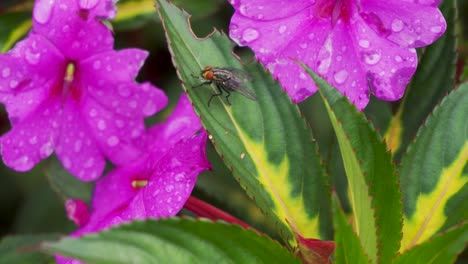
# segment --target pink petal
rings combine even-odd
[[[105,83],[100,87],[96,88],[90,85],[88,87],[89,95],[97,102],[109,111],[110,111],[128,118],[141,118],[150,116],[158,112],[167,105],[168,99],[164,92],[148,83],[139,84],[130,82],[125,82],[116,84]]]
[[[185,94],[182,94],[175,108],[168,118],[165,121],[150,128],[147,133],[145,139],[140,140],[142,144],[142,149],[146,149],[150,150],[157,149],[160,153],[164,153],[175,144],[182,139],[190,137],[202,128],[200,120],[196,115],[190,102]]]
[[[122,165],[137,158],[141,155],[140,149],[133,145],[133,141],[144,133],[145,128],[142,118],[130,118],[110,111],[97,102],[92,98],[88,98],[83,104],[81,110],[82,117],[86,120],[91,134],[98,145],[100,150],[116,165]]]
[[[91,15],[104,18],[114,18],[117,12],[117,10],[114,4],[117,0],[79,0],[79,5],[80,9],[85,10],[91,12]]]
[[[281,0],[254,0],[256,1],[248,0],[232,0],[228,2],[243,16],[260,20],[264,18],[267,20],[273,19],[277,19],[291,16],[313,5],[314,5],[313,1],[307,0],[295,0],[293,4],[287,1]]]
[[[73,221],[76,225],[80,227],[86,224],[89,220],[89,213],[88,208],[85,202],[81,200],[77,199],[67,199],[65,203],[65,207],[67,215],[68,218]]]
[[[152,175],[148,183],[137,195],[125,210],[122,212],[121,217],[127,221],[137,218],[156,218],[174,216],[180,211],[188,198],[194,186],[199,173],[211,167],[206,159],[205,148],[207,136],[205,131],[193,137],[182,140],[176,144],[163,158],[155,162]]]
[[[147,165],[147,155],[141,157],[138,161],[133,162],[121,167],[115,169],[106,175],[100,180],[97,183],[94,190],[92,202],[92,222],[96,224],[103,220],[107,215],[114,211],[119,211],[128,205],[138,192],[140,190],[132,187],[132,181],[137,180],[144,180],[150,177],[149,176]]]
[[[362,7],[361,16],[379,35],[376,37],[386,38],[403,47],[409,47],[413,48],[426,46],[436,41],[446,30],[446,23],[443,16],[437,7],[423,5],[419,3],[415,3],[403,2],[399,0],[384,1],[374,0],[362,0]]]
[[[414,49],[400,47],[382,38],[379,38],[377,34],[369,28],[364,21],[357,19],[351,28],[341,32],[341,36],[346,35],[345,31],[354,33],[351,35],[357,39],[353,41],[355,53],[358,62],[359,61],[368,85],[371,91],[377,98],[389,101],[399,100],[403,96],[405,89],[411,78],[416,70],[417,64],[417,55]],[[349,63],[347,71],[351,72],[355,66]],[[346,42],[341,42],[334,38],[338,47]],[[347,39],[342,41],[351,41]],[[335,75],[335,81],[337,76]]]
[[[0,138],[1,153],[4,163],[8,166],[19,171],[27,171],[40,161],[50,156],[53,151],[57,135],[58,135],[60,107],[58,103],[44,105],[29,115],[20,122],[14,125],[12,129]]]
[[[148,55],[148,52],[138,49],[126,49],[119,51],[115,51],[113,50],[97,54],[80,62],[79,67],[82,72],[81,74],[83,81],[92,84],[100,82],[107,83],[117,83],[129,81],[133,81],[136,77],[139,71]]]
[[[86,121],[80,113],[79,107],[75,105],[73,101],[68,101],[63,105],[62,124],[62,129],[57,143],[56,152],[57,155],[66,169],[81,180],[88,181],[96,180],[101,174],[105,166],[105,161],[98,144],[95,139]]]
[[[45,36],[48,39],[70,60],[77,61],[105,51],[111,50],[113,46],[113,38],[111,32],[99,21],[92,16],[80,13],[77,0],[57,0],[53,2],[46,0],[36,1],[33,12],[33,31]]]

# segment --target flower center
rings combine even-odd
[[[133,180],[131,183],[131,184],[134,189],[140,189],[144,187],[148,184],[148,180]]]
[[[63,100],[71,99],[76,102],[80,101],[82,95],[82,91],[80,90],[79,79],[79,71],[77,67],[75,62],[69,61],[66,66],[62,71],[62,72],[57,75],[57,78],[54,83],[51,92],[51,97],[59,97]]]
[[[335,25],[338,20],[341,19],[346,23],[349,23],[350,17],[351,6],[355,1],[358,6],[360,1],[361,0],[318,0],[314,12],[317,17],[326,18],[331,17],[332,25]]]

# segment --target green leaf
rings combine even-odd
[[[215,223],[209,221],[171,218],[157,221],[149,220],[143,222],[137,221],[95,234],[86,235],[79,239],[71,238],[65,238],[56,242],[49,242],[42,244],[43,250],[56,254],[83,260],[92,263],[166,263],[169,259],[171,263],[300,263],[297,259],[278,243],[256,233],[252,230],[245,230],[238,226],[219,222]]]
[[[454,263],[457,257],[464,249],[468,241],[468,222],[467,222],[442,234],[437,235],[430,240],[426,242],[414,247],[397,258],[394,264],[423,264]]]
[[[50,159],[47,167],[46,168],[45,173],[54,191],[64,200],[74,198],[82,200],[88,203],[91,199],[91,196],[94,184],[92,183],[80,181],[76,177],[72,175],[66,170],[58,159],[55,157]]]
[[[332,198],[334,211],[333,210],[334,216],[335,242],[336,243],[335,256],[335,262],[333,262],[337,264],[346,263],[352,264],[359,263],[359,264],[366,263],[371,263],[367,257],[361,245],[359,238],[354,232],[353,229],[347,220],[345,214],[343,210],[340,206],[339,200],[337,196],[333,194]]]
[[[347,99],[306,66],[301,64],[306,69],[317,85],[326,107],[337,137],[348,180],[350,202],[354,212],[353,216],[357,234],[366,253],[371,261],[379,263],[390,263],[398,251],[402,228],[401,213],[402,209],[401,196],[390,154],[386,150],[386,146],[366,118],[364,114],[359,112]]]
[[[468,121],[467,117],[468,109],[468,83],[460,86],[446,97],[427,120],[425,126],[421,127],[414,142],[409,148],[407,153],[404,157],[399,171],[404,202],[404,221],[402,249],[405,250],[428,239],[443,227],[448,228],[447,223],[455,224],[468,219],[468,204],[466,203],[468,196]]]
[[[116,31],[132,30],[141,27],[150,21],[155,21],[159,20],[154,7],[154,0],[123,0],[116,3],[118,9],[117,16],[111,21]]]
[[[0,52],[4,53],[11,49],[14,45],[17,42],[28,33],[32,25],[31,18],[31,11],[18,11],[14,12],[6,13],[0,15]]]
[[[455,33],[456,15],[455,0],[446,0],[441,3],[440,8],[447,22],[447,29],[444,35],[433,44],[425,48],[423,54],[419,60],[417,71],[413,77],[403,101],[397,113],[392,120],[390,125],[386,132],[385,138],[389,148],[394,155],[394,160],[399,161],[404,151],[422,123],[438,102],[454,87],[455,65],[457,56],[456,47],[457,39]]]
[[[31,251],[37,248],[40,242],[47,240],[57,239],[59,235],[51,234],[43,234],[39,235],[26,235],[8,236],[3,238],[0,243],[0,264],[25,263],[52,263],[54,259],[52,256],[37,252]]]
[[[326,239],[330,234],[329,192],[317,149],[312,140],[312,135],[298,109],[281,89],[278,83],[257,63],[245,66],[232,54],[233,43],[224,35],[216,31],[205,39],[199,39],[194,36],[188,24],[188,15],[165,0],[157,0],[158,10],[162,19],[173,60],[187,93],[210,136],[216,149],[242,186],[258,205],[279,227],[281,236],[287,241],[290,246],[295,247],[294,232],[305,238],[317,238]],[[198,75],[205,65],[241,68],[253,75],[253,81],[247,84],[248,88],[256,93],[257,101],[252,101],[235,92],[230,98],[232,105],[228,105],[224,96],[215,97],[209,108],[206,103],[215,91],[215,85],[193,88],[203,81],[192,76]]]

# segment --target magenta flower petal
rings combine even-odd
[[[204,131],[194,137],[182,140],[175,145],[162,159],[158,160],[154,168],[153,173],[146,187],[141,190],[137,195],[130,205],[122,212],[122,216],[125,220],[129,220],[142,217],[142,216],[159,218],[172,216],[179,212],[192,191],[199,173],[211,167],[206,159],[205,148],[207,138]]]
[[[154,132],[149,135],[154,136],[153,140],[146,139],[147,145],[141,146],[144,153],[134,161],[118,167],[98,181],[95,187],[92,203],[92,211],[89,223],[77,231],[72,236],[78,236],[85,233],[93,232],[136,219],[141,219],[173,216],[181,209],[192,190],[198,175],[201,171],[208,169],[210,165],[206,159],[205,150],[207,136],[205,132],[201,131],[201,125],[185,95],[184,94],[168,120],[157,126],[163,132],[159,133]],[[170,134],[178,139],[169,142],[164,141]],[[184,118],[194,118],[189,122]],[[182,121],[182,125],[176,125],[178,121]]]
[[[168,100],[164,92],[148,83],[139,84],[126,82],[115,84],[104,84],[100,87],[88,86],[89,95],[93,97],[97,102],[107,109],[125,117],[141,118],[150,116],[164,108],[167,104]]]
[[[91,13],[91,15],[98,17],[105,18],[113,18],[116,16],[117,10],[114,3],[118,1],[116,0],[79,0],[79,8],[82,10],[86,10]]]
[[[439,0],[415,1],[393,1],[362,0],[330,1],[326,0],[310,1],[291,1],[286,5],[281,1],[261,1],[246,0],[242,1],[231,1],[236,10],[230,24],[230,36],[240,45],[247,45],[253,49],[258,60],[266,66],[295,102],[300,102],[315,92],[317,88],[313,82],[292,59],[303,61],[350,99],[359,109],[363,109],[367,104],[371,93],[384,100],[396,100],[401,98],[405,88],[416,69],[417,61],[415,50],[410,48],[425,46],[435,41],[446,30],[446,24],[440,12],[435,6]]]
[[[436,8],[415,3],[397,0],[387,1],[368,1],[362,1],[362,9],[361,16],[372,28],[376,32],[382,37],[391,41],[402,47],[410,47],[414,48],[426,46],[432,43],[440,37],[446,31],[446,22],[441,12]]]
[[[89,181],[96,180],[101,174],[105,166],[105,161],[93,134],[88,125],[83,119],[77,106],[70,102],[67,102],[63,107],[63,112],[61,122],[60,120],[61,128],[60,135],[57,137],[55,150],[59,159],[68,171],[83,181]]]
[[[82,110],[83,116],[86,116],[87,123],[90,131],[93,135],[100,149],[113,163],[118,165],[127,163],[138,157],[142,153],[133,143],[133,141],[144,133],[145,127],[142,118],[131,118],[119,115],[102,106],[102,105],[93,100],[87,100],[83,106]]]
[[[148,52],[137,49],[123,49],[125,50],[115,51],[113,50],[100,53],[94,55],[81,61],[79,65],[84,82],[91,84],[101,84],[105,83],[110,84],[132,81],[134,80],[148,55]],[[97,83],[96,80],[100,80]]]
[[[231,5],[237,10],[239,10],[240,14],[243,16],[250,18],[262,19],[267,15],[269,19],[276,19],[281,18],[288,17],[295,14],[312,5],[311,0],[296,0],[293,5],[287,4],[283,1],[277,0],[260,0],[256,1],[234,0],[230,0]],[[279,5],[282,8],[278,8]]]
[[[58,104],[53,104],[41,109],[39,109],[31,115],[15,125],[13,129],[8,132],[0,138],[0,144],[2,157],[5,164],[14,169],[20,171],[27,171],[40,161],[50,156],[53,151],[55,142],[54,141],[58,132],[60,110]]]
[[[49,39],[69,60],[79,60],[101,52],[112,50],[113,44],[113,38],[111,33],[101,22],[90,16],[81,12],[77,0],[56,0],[54,1],[43,0],[36,1],[33,12],[33,31],[42,35]]]
[[[65,207],[67,215],[67,217],[75,223],[78,227],[85,225],[89,220],[89,212],[86,204],[84,201],[77,199],[67,199],[65,203]]]
[[[154,152],[155,147],[161,153],[165,153],[168,149],[182,139],[191,137],[195,131],[198,131],[201,127],[200,121],[193,110],[193,108],[186,94],[182,94],[177,105],[169,117],[165,121],[150,128],[147,132],[146,137],[140,138],[141,147],[144,148],[150,149]]]

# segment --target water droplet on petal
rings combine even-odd
[[[368,52],[363,52],[361,53],[361,57],[364,62],[369,65],[374,65],[378,63],[380,61],[381,57],[381,56],[380,52],[376,51],[370,51]]]
[[[101,61],[99,60],[97,60],[93,62],[93,67],[96,71],[97,70],[101,67]]]
[[[75,152],[79,152],[81,149],[82,145],[82,141],[78,140],[79,141],[75,141],[74,146],[74,150]]]
[[[174,190],[174,186],[172,185],[166,185],[165,187],[165,191],[168,192],[168,193],[173,191]]]
[[[107,144],[112,147],[117,145],[119,143],[119,139],[115,136],[112,136],[107,139]]]
[[[33,12],[33,18],[39,23],[44,24],[48,22],[51,16],[52,10],[54,6],[55,0],[38,0],[40,1],[36,1]]]
[[[66,33],[67,32],[70,30],[70,26],[68,25],[64,25],[62,28],[62,32]]]
[[[337,83],[340,84],[344,83],[346,80],[348,76],[348,72],[346,70],[342,70],[334,74],[334,78]]]
[[[30,138],[29,141],[30,144],[33,145],[37,144],[37,136],[34,136]]]
[[[12,89],[17,87],[18,85],[18,81],[16,80],[11,80],[9,83],[10,88],[12,88]]]
[[[183,173],[179,173],[174,176],[175,181],[179,182],[183,180],[184,180],[185,176]]]
[[[53,151],[52,142],[48,142],[41,146],[41,147],[39,151],[40,156],[42,159],[48,157],[52,152]]]
[[[94,164],[94,158],[90,158],[84,163],[83,167],[84,165],[84,168],[91,168]]]
[[[442,27],[440,26],[433,26],[430,28],[431,32],[436,33],[440,33],[442,31]]]
[[[67,157],[63,157],[63,158],[62,162],[64,167],[67,169],[71,168],[72,164],[71,160]]]
[[[243,31],[243,35],[242,36],[244,41],[246,42],[250,42],[256,40],[259,36],[259,32],[256,30],[251,28],[247,28],[247,29]]]
[[[286,31],[287,27],[288,26],[282,25],[278,28],[278,32],[281,34],[282,34]]]
[[[88,9],[88,10],[93,8],[98,4],[99,0],[80,0],[79,3],[79,7],[82,9]]]
[[[370,44],[370,42],[368,40],[362,39],[360,40],[359,41],[359,46],[363,48],[369,48]]]
[[[13,167],[18,170],[23,171],[28,169],[32,166],[31,165],[29,161],[29,157],[27,156],[23,156],[13,161],[12,166]]]
[[[392,31],[395,32],[400,32],[403,28],[404,24],[402,20],[396,19],[395,18],[392,22],[391,27]]]
[[[152,101],[148,101],[146,105],[144,106],[143,111],[142,109],[144,115],[148,116],[152,115],[156,110],[156,106]]]
[[[99,120],[97,124],[99,130],[105,130],[107,126],[106,127],[106,122],[103,120]]]
[[[5,78],[9,77],[11,72],[10,68],[6,67],[2,70],[2,77]]]
[[[89,112],[89,114],[91,117],[95,117],[97,114],[97,110],[93,108],[93,110],[92,108]]]
[[[30,49],[26,49],[25,56],[26,60],[32,65],[35,65],[39,63],[40,58],[41,54],[39,53],[33,53]]]

